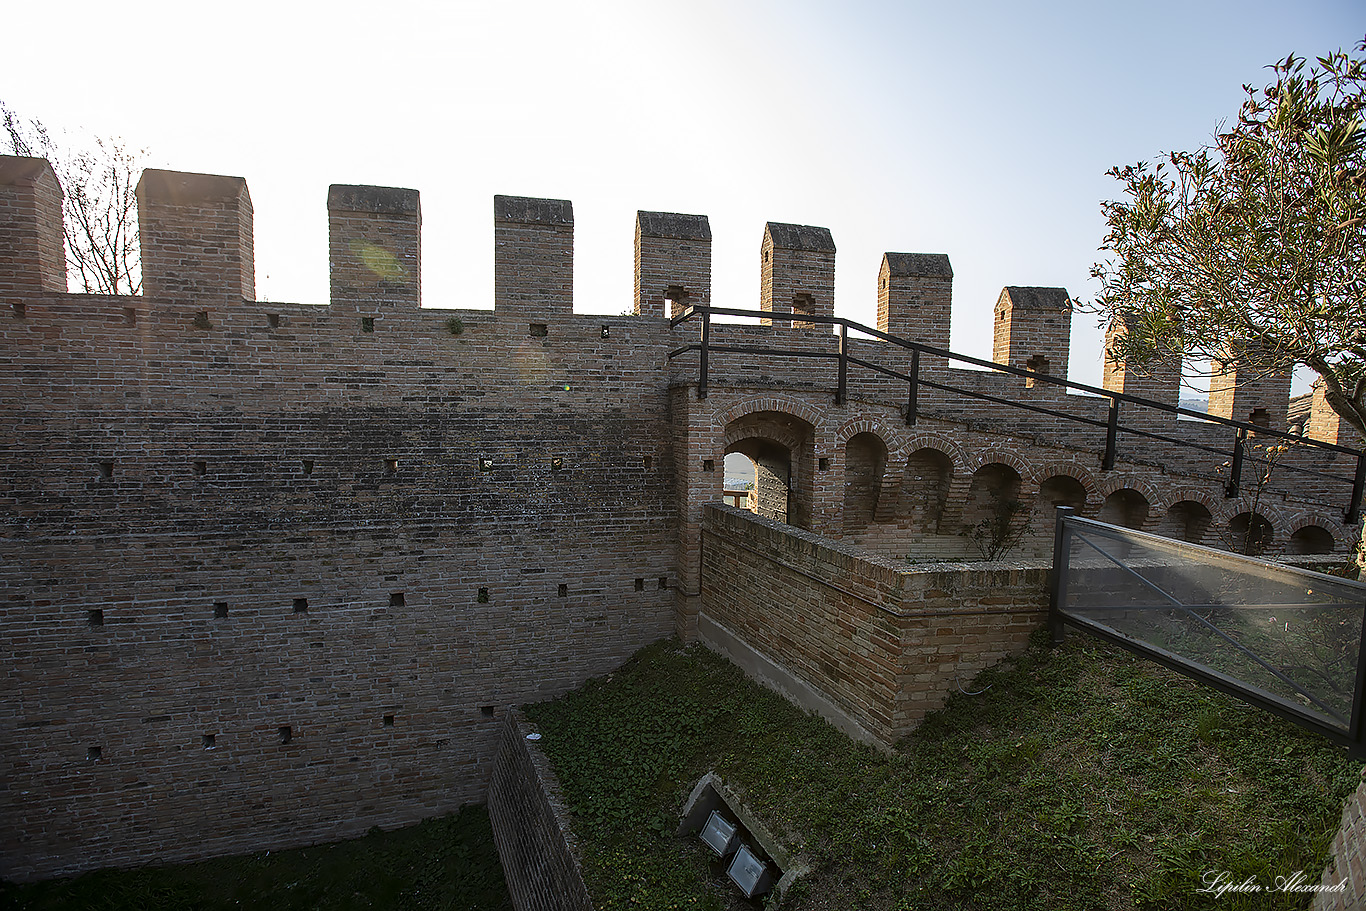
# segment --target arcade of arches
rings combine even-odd
[[[898,458],[876,432],[853,433],[842,446],[838,465],[814,457],[814,427],[800,417],[777,411],[759,411],[733,421],[726,428],[726,453],[742,453],[755,464],[755,494],[750,503],[760,515],[812,530],[818,473],[840,490],[834,524],[816,530],[853,541],[885,557],[920,562],[938,560],[973,560],[1006,556],[1047,557],[1051,552],[1055,507],[1067,506],[1101,521],[1194,543],[1256,555],[1308,556],[1345,550],[1325,526],[1303,520],[1291,527],[1236,500],[1224,503],[1180,495],[1163,504],[1149,491],[1112,482],[1108,491],[1083,471],[1043,470],[1030,477],[1021,474],[1021,466],[988,457],[975,467],[964,466],[949,447],[921,446]]]

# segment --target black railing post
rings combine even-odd
[[[1229,477],[1225,490],[1225,498],[1233,498],[1239,495],[1244,455],[1247,437],[1247,430],[1239,427],[1237,434],[1230,467]]]
[[[1350,502],[1345,515],[1346,524],[1353,525],[1360,519],[1363,495],[1366,490],[1366,452],[1358,454],[1357,465]]]
[[[1102,462],[1102,471],[1108,471],[1113,469],[1117,459],[1117,438],[1120,407],[1120,399],[1116,396],[1112,396],[1110,402],[1107,427],[1106,444]]]
[[[1065,593],[1065,578],[1068,568],[1070,553],[1070,548],[1065,531],[1065,522],[1075,511],[1072,507],[1058,506],[1055,512],[1055,527],[1053,565],[1049,579],[1049,626],[1052,645],[1061,645],[1065,639],[1065,629],[1062,616],[1062,599]]]
[[[848,324],[841,322],[840,327],[838,354],[838,386],[835,398],[835,406],[841,406],[845,404],[847,392]]]
[[[697,396],[699,400],[707,398],[708,374],[708,363],[710,327],[710,308],[702,308],[702,322],[700,342],[700,369]]]
[[[918,378],[920,359],[920,350],[914,347],[911,351],[911,363],[909,377],[909,384],[906,420],[907,426],[915,426],[918,415]]]
[[[1362,729],[1363,717],[1363,700],[1366,700],[1366,612],[1364,612],[1361,634],[1357,656],[1357,665],[1355,679],[1355,689],[1353,693],[1349,734],[1360,752],[1363,742],[1363,733]]]

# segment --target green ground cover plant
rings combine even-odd
[[[620,670],[556,701],[526,707],[561,781],[583,844],[586,879],[599,909],[737,909],[762,907],[741,898],[695,839],[674,837],[678,814],[693,783],[709,769],[717,771],[792,849],[808,858],[813,870],[783,903],[791,909],[1041,909],[1251,909],[1308,907],[1305,894],[1201,894],[1203,877],[1225,873],[1236,883],[1251,877],[1268,890],[1298,870],[1317,883],[1346,797],[1359,781],[1361,765],[1324,740],[1096,640],[1075,634],[1060,648],[1050,649],[1041,633],[1019,659],[988,671],[931,717],[890,756],[858,743],[747,680],[735,667],[703,649],[666,642],[647,647]]]
[[[300,849],[268,852],[183,865],[122,871],[100,871],[73,878],[19,886],[0,882],[0,907],[36,911],[201,911],[256,909],[260,911],[360,911],[364,909],[440,909],[444,911],[513,911],[492,838],[488,815],[482,807],[465,807],[460,813],[385,833],[376,829],[363,838]]]

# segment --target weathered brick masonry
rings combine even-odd
[[[405,277],[417,275],[416,245],[392,224],[417,213],[413,191],[334,187],[331,204],[337,301],[330,307],[254,302],[242,297],[250,230],[220,238],[251,209],[241,180],[194,177],[158,199],[160,176],[142,183],[144,250],[188,249],[182,262],[162,253],[144,260],[147,286],[190,298],[114,298],[58,293],[27,271],[28,287],[6,287],[0,330],[0,412],[4,413],[0,632],[8,646],[1,720],[3,875],[23,879],[94,867],[307,843],[412,821],[483,799],[503,707],[564,692],[672,630],[676,537],[663,319],[582,317],[517,299],[514,312],[420,310]],[[210,220],[219,265],[206,266],[192,235],[197,217]],[[563,272],[562,248],[537,276]],[[211,189],[184,204],[183,185]]]
[[[871,556],[963,557],[969,530],[1007,503],[1023,503],[1027,550],[1045,540],[1053,504],[1209,542],[1255,510],[1270,526],[1269,553],[1345,551],[1360,531],[1343,524],[1341,482],[1281,472],[1259,497],[1224,498],[1216,458],[1126,437],[1112,470],[1099,464],[1103,431],[924,389],[917,426],[904,422],[905,387],[868,373],[851,374],[848,400],[836,406],[832,362],[776,356],[714,356],[708,397],[699,399],[696,355],[668,356],[697,336],[695,322],[671,328],[668,317],[710,300],[710,228],[704,215],[637,214],[634,316],[573,314],[573,209],[568,201],[496,197],[494,310],[421,307],[421,205],[416,190],[335,185],[327,195],[332,300],[325,306],[254,301],[253,206],[243,179],[149,170],[138,189],[145,294],[128,298],[66,293],[59,187],[45,161],[0,156],[0,635],[8,648],[0,698],[0,875],[13,879],[309,843],[413,821],[484,798],[505,707],[560,694],[667,634],[695,637],[701,611],[798,675],[880,739],[900,737],[954,684],[1019,645],[1036,618],[1042,570],[906,569]],[[761,308],[777,313],[833,314],[834,241],[825,228],[768,224],[761,239]],[[879,277],[879,329],[946,345],[953,271],[943,254],[888,254]],[[999,360],[1065,369],[1069,327],[1062,289],[1008,288],[1002,298]],[[926,377],[1056,408],[1104,424],[1105,402],[1017,378],[955,368],[926,357]],[[746,453],[759,466],[759,511],[796,529],[718,510],[703,524],[704,506],[721,501],[726,453]],[[830,330],[787,318],[768,326],[712,325],[716,343],[762,342],[833,353]],[[1350,459],[1292,451],[1285,465],[1351,475]],[[1223,431],[1154,418],[1165,433],[1224,447]],[[904,350],[860,337],[851,342],[859,356],[906,367]],[[1351,436],[1319,401],[1310,424],[1314,436],[1348,444]],[[1281,387],[1263,383],[1227,406],[1253,410],[1282,401]],[[1115,389],[1140,379],[1114,371]]]
[[[570,816],[549,760],[527,736],[534,731],[518,709],[507,713],[488,788],[488,808],[507,884],[516,907],[522,911],[592,911],[592,904],[582,878],[579,845],[569,825]]]
[[[704,508],[701,626],[705,638],[716,623],[823,694],[876,741],[889,745],[909,733],[926,714],[941,706],[950,692],[1002,658],[1023,649],[1030,633],[1045,621],[1047,608],[1046,563],[980,565],[942,564],[920,567],[880,559],[856,548],[715,503]]]

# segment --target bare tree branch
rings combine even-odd
[[[47,158],[64,192],[63,210],[69,281],[80,284],[76,291],[105,294],[138,294],[141,290],[140,246],[138,241],[135,188],[142,169],[143,150],[130,150],[119,140],[96,139],[94,149],[74,149],[58,145],[43,124],[35,120],[24,121],[0,101],[0,122],[4,127],[7,149],[11,154]]]

